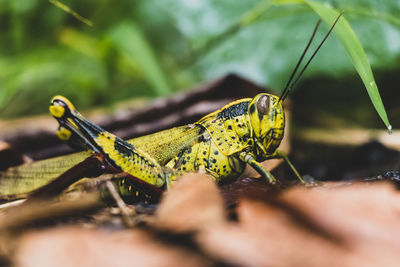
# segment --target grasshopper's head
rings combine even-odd
[[[265,156],[274,152],[279,145],[284,135],[285,117],[282,103],[277,96],[271,94],[263,93],[254,97],[250,103],[249,108],[249,112],[250,120],[256,145],[257,156],[261,159]]]

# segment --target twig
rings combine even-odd
[[[106,186],[110,193],[120,210],[123,220],[123,221],[127,227],[133,227],[134,225],[133,221],[131,219],[130,215],[130,211],[128,207],[126,205],[124,201],[123,201],[115,188],[114,184],[109,180],[105,182]]]
[[[22,228],[25,226],[38,221],[49,218],[61,217],[74,214],[78,214],[102,207],[105,205],[101,200],[98,192],[89,194],[89,193],[82,194],[78,199],[59,202],[54,200],[46,199],[48,200],[37,200],[27,201],[17,206],[11,207],[4,209],[4,213],[0,215],[0,232],[8,232],[11,230],[17,230]]]

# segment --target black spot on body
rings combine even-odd
[[[129,143],[117,137],[114,143],[114,149],[125,157],[130,157],[137,154],[134,150],[134,146]]]
[[[263,114],[259,112],[258,111],[258,116],[260,121],[261,121],[264,115],[265,114]]]
[[[248,133],[246,133],[243,137],[243,141],[245,142],[250,138],[250,134]]]
[[[228,130],[232,130],[232,126],[230,125],[226,128],[228,128]]]
[[[255,106],[256,105],[252,104],[249,109],[250,113],[254,113],[255,111]]]
[[[214,152],[214,155],[218,155],[219,153],[216,149]]]
[[[207,129],[202,126],[200,126],[198,133],[199,134],[203,134],[205,131]],[[207,125],[207,127],[208,127],[208,126]]]
[[[229,107],[224,109],[220,112],[218,114],[217,119],[232,119],[236,117],[240,116],[247,113],[248,111],[248,106],[250,102],[251,101],[245,101],[237,104],[235,104]]]

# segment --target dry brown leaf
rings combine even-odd
[[[32,162],[32,160],[18,151],[13,148],[10,144],[0,140],[0,170],[6,170],[7,168],[25,163]]]
[[[250,266],[326,266],[328,261],[331,266],[355,266],[362,261],[354,256],[349,252],[333,243],[325,237],[313,232],[298,226],[297,222],[287,214],[281,210],[257,201],[246,200],[241,203],[238,212],[240,221],[239,225],[230,224],[208,229],[209,230],[198,234],[197,239],[202,248],[216,258],[222,261],[237,265]],[[347,264],[335,261],[339,257],[343,258]]]
[[[65,217],[73,215],[80,214],[98,209],[104,206],[104,203],[101,201],[98,192],[79,195],[79,199],[75,199],[60,201],[56,199],[40,200],[17,202],[17,205],[6,207],[0,211],[0,233],[5,232],[9,232],[13,230],[21,230],[29,225],[51,218]]]
[[[182,247],[172,246],[158,241],[146,232],[138,230],[114,232],[109,232],[94,230],[90,230],[74,227],[59,227],[61,228],[50,230],[33,232],[24,236],[21,241],[21,244],[15,255],[15,264],[22,267],[31,266],[51,267],[56,266],[168,266],[207,266],[212,264],[197,254]]]
[[[310,223],[323,230],[340,239],[348,249],[362,256],[368,263],[383,266],[398,266],[400,259],[400,195],[391,184],[387,183],[361,184],[362,183],[334,189],[326,188],[316,188],[309,190],[301,188],[292,189],[281,195],[280,200],[287,205],[291,206],[304,216]]]
[[[187,174],[179,180],[163,198],[156,212],[156,224],[158,228],[175,232],[188,232],[200,230],[206,227],[212,227],[223,222],[225,217],[223,200],[219,191],[215,183],[208,175],[192,174]]]
[[[240,178],[230,183],[224,184],[219,186],[221,192],[225,202],[226,207],[232,207],[238,203],[240,199],[246,196],[270,196],[279,192],[278,186],[270,185],[265,179],[253,178]]]
[[[397,266],[400,261],[400,248],[399,193],[387,184],[378,184],[366,185],[359,184],[347,186],[340,186],[306,188],[302,187],[290,189],[271,201],[267,202],[251,199],[243,199],[237,210],[239,224],[227,223],[213,226],[197,234],[196,239],[203,250],[213,257],[221,261],[236,265],[253,266]]]

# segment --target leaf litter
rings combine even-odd
[[[82,266],[101,265],[124,266],[134,264],[145,266],[207,266],[211,265],[260,266],[396,266],[400,259],[400,224],[399,220],[400,198],[398,191],[389,182],[369,183],[327,183],[312,187],[295,186],[281,191],[270,196],[261,194],[243,195],[233,209],[237,217],[233,219],[229,217],[221,192],[214,182],[203,175],[189,174],[177,182],[176,186],[164,195],[156,211],[136,226],[131,228],[112,229],[92,223],[69,222],[39,229],[32,227],[16,232],[8,228],[8,234],[12,236],[13,244],[1,242],[1,248],[8,247],[7,257],[18,266]],[[64,216],[72,215],[64,210]]]

